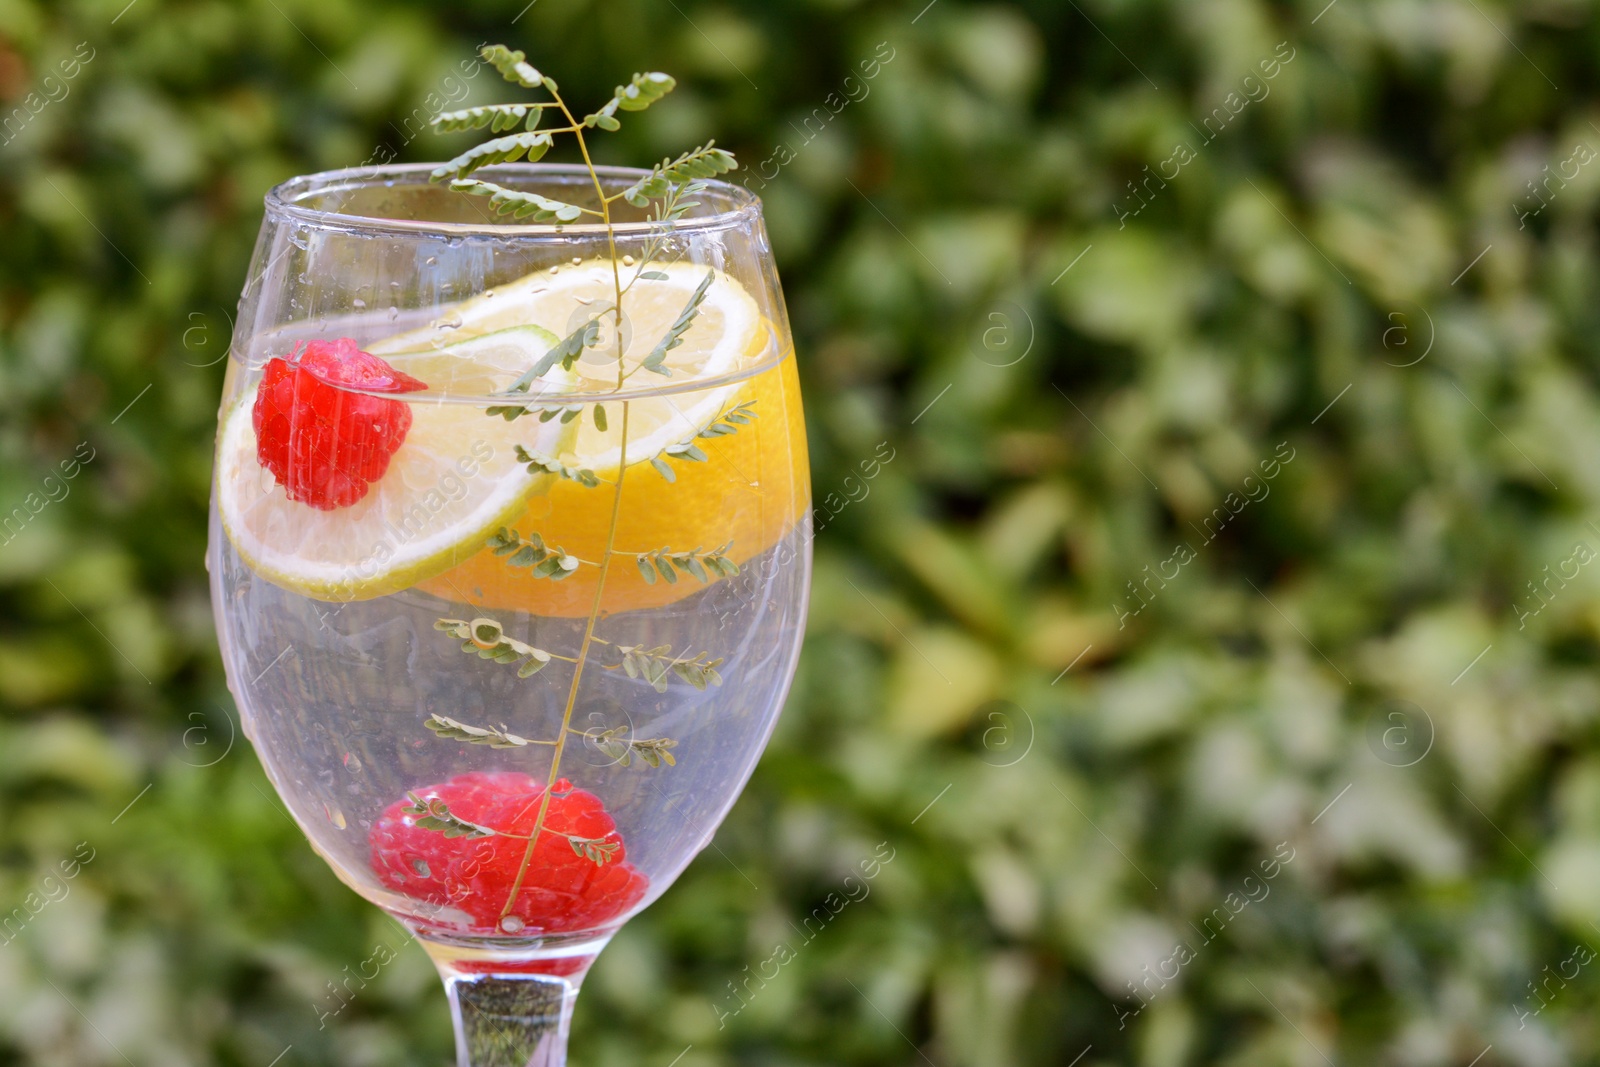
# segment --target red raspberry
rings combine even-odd
[[[297,347],[288,359],[276,358],[268,360],[253,409],[258,461],[284,486],[288,497],[325,511],[351,505],[364,498],[372,483],[382,477],[412,424],[412,412],[404,402],[348,391],[343,385],[376,392],[406,393],[427,388],[426,383],[392,368],[384,360],[360,350],[351,338],[307,342]]]
[[[384,811],[370,832],[371,865],[384,885],[416,900],[461,911],[472,917],[472,931],[537,935],[592,930],[621,915],[643,898],[650,881],[627,860],[622,838],[598,797],[560,778],[554,785],[544,825],[510,915],[522,925],[509,931],[500,916],[517,875],[537,819],[544,783],[520,772],[472,772],[413,792],[424,801],[438,798],[454,817],[500,832],[491,838],[447,837],[441,831],[418,828],[408,800],[397,801]],[[575,853],[567,835],[602,841],[617,848],[602,865]]]

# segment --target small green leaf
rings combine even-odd
[[[692,462],[707,462],[706,454],[693,444],[691,440],[670,445],[663,449],[663,454],[675,459]]]
[[[568,841],[575,854],[589,860],[597,865],[602,865],[614,859],[621,848],[620,842],[607,840],[606,838],[586,838],[568,835]]]
[[[676,761],[670,751],[678,744],[675,740],[663,737],[642,739],[628,737],[629,727],[624,726],[598,732],[588,732],[583,735],[595,745],[597,749],[623,767],[630,766],[634,755],[638,756],[644,763],[653,768],[658,768],[664,763],[669,766],[676,766]]]
[[[592,409],[592,415],[594,424],[597,429],[602,432],[606,432],[608,428],[607,416],[603,404],[595,404]]]
[[[512,214],[517,220],[531,217],[534,222],[548,222],[569,223],[578,219],[585,210],[575,205],[552,200],[535,193],[510,190],[494,183],[470,178],[451,180],[450,189],[472,195],[488,196],[497,214]],[[536,136],[549,137],[548,133]]]
[[[668,352],[682,344],[682,336],[692,324],[705,297],[706,292],[715,277],[715,271],[709,272],[696,289],[666,334],[641,364],[650,371],[660,368]]]
[[[494,133],[514,128],[526,118],[526,129],[532,131],[539,125],[546,104],[507,103],[486,105],[442,113],[434,117],[430,122],[437,132],[451,132],[478,129],[488,126]]]
[[[463,179],[480,167],[503,162],[514,162],[525,155],[529,162],[538,161],[552,145],[552,136],[547,133],[520,133],[490,140],[472,148],[430,172],[431,181],[440,181],[448,178]]]
[[[575,481],[589,488],[597,487],[601,482],[591,469],[584,468],[573,468],[562,463],[559,459],[537,452],[531,452],[519,444],[515,446],[515,453],[518,459],[526,465],[530,473],[542,471]]]
[[[598,340],[602,312],[580,325],[551,349],[513,383],[504,390],[505,394],[527,392],[534,381],[542,377],[558,363],[568,370],[586,347],[592,347]],[[546,422],[555,417],[563,409],[544,409],[539,416],[541,422]]]
[[[403,813],[415,816],[413,824],[419,828],[441,832],[447,838],[467,837],[472,838],[497,836],[496,831],[461,819],[453,815],[444,801],[435,797],[425,800],[408,791],[407,796],[411,804],[400,808]]]
[[[540,669],[553,658],[550,653],[505,635],[500,623],[493,619],[479,618],[469,621],[450,619],[440,619],[435,622],[434,628],[462,640],[460,649],[463,653],[494,662],[508,664],[527,658],[518,677],[526,677]]]
[[[585,117],[584,125],[612,132],[621,127],[614,115],[619,109],[632,112],[644,110],[672,90],[676,84],[675,79],[658,72],[635,74],[629,85],[617,87],[612,99],[596,112]]]
[[[712,178],[735,169],[739,166],[732,153],[715,147],[714,139],[703,146],[684,153],[676,159],[664,159],[652,169],[650,173],[624,191],[623,198],[636,207],[644,207],[652,200],[666,196],[675,187],[696,179]]]
[[[423,723],[430,730],[442,738],[457,740],[476,745],[485,745],[498,749],[523,747],[533,742],[511,733],[504,727],[474,727],[445,716],[434,714]]]
[[[629,86],[616,88],[615,96],[621,109],[630,112],[643,111],[675,88],[677,82],[670,76],[660,72],[647,72],[634,75]]]
[[[512,50],[501,44],[486,45],[480,52],[486,61],[493,65],[506,81],[528,88],[539,87],[547,81],[541,73],[526,62],[525,53],[519,50]]]
[[[669,678],[673,675],[703,691],[708,685],[721,685],[721,678],[714,668],[722,663],[721,659],[710,660],[708,653],[702,652],[691,659],[673,656],[670,647],[664,645],[653,649],[645,650],[636,646],[626,646],[616,649],[622,658],[619,663],[605,666],[609,670],[623,669],[631,679],[642,677],[658,692],[666,692]]]

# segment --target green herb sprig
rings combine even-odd
[[[465,653],[475,654],[480,658],[505,664],[520,663],[517,672],[518,678],[526,678],[540,672],[556,655],[505,635],[500,622],[487,618],[479,618],[469,621],[440,618],[434,624],[434,628],[462,640],[461,650]]]
[[[441,832],[448,838],[484,838],[498,835],[495,830],[460,818],[451,813],[446,802],[437,798],[422,799],[413,792],[408,791],[407,796],[412,803],[401,808],[402,813],[417,816],[413,824],[419,828]]]
[[[418,828],[440,832],[447,838],[479,839],[493,837],[503,837],[531,842],[536,835],[522,835],[509,833],[463,819],[453,814],[445,801],[436,797],[423,798],[408,790],[407,797],[410,802],[399,810],[414,817],[413,824]],[[576,854],[598,865],[613,861],[621,849],[621,843],[605,837],[590,838],[569,834],[562,834]]]
[[[589,488],[597,487],[600,483],[598,476],[590,469],[570,467],[558,459],[539,452],[529,450],[518,444],[514,450],[518,460],[526,465],[530,473],[544,472],[557,475]]]
[[[507,565],[518,568],[530,568],[532,576],[559,581],[576,572],[582,561],[559,547],[548,547],[536,531],[525,538],[515,530],[502,527],[489,538],[485,545],[497,556],[506,557]]]
[[[528,63],[523,52],[498,44],[484,47],[482,55],[509,83],[550,93],[551,100],[489,105],[442,113],[430,122],[438,133],[487,128],[494,133],[525,126],[523,132],[501,136],[470,149],[432,171],[433,181],[449,181],[453,190],[488,197],[496,213],[541,222],[571,223],[586,215],[608,220],[608,212],[559,201],[469,176],[484,166],[523,159],[536,162],[548,152],[559,134],[580,134],[585,128],[614,132],[622,127],[617,112],[642,112],[674,90],[677,80],[661,72],[636,73],[626,86],[618,86],[609,102],[579,121],[568,110],[555,81]],[[622,192],[601,198],[606,206],[620,199],[640,208],[664,196],[677,184],[727,173],[738,166],[733,154],[710,143],[658,164],[649,175]],[[570,125],[539,130],[545,109],[558,109]]]
[[[635,756],[653,768],[677,765],[671,751],[678,743],[670,738],[633,738],[629,725],[602,730],[574,731],[620,765],[629,767]],[[438,737],[473,745],[482,745],[497,749],[521,748],[530,745],[555,745],[554,740],[532,740],[510,733],[505,725],[484,727],[474,726],[446,716],[433,714],[423,724]]]
[[[718,548],[707,552],[698,549],[676,552],[664,547],[654,552],[637,554],[636,559],[639,571],[647,584],[655,584],[658,577],[671,585],[677,582],[679,573],[694,578],[703,584],[708,583],[714,574],[718,577],[734,577],[741,571],[726,555],[732,545],[731,541]]]
[[[423,725],[440,737],[477,745],[485,745],[497,749],[519,748],[532,744],[554,744],[550,742],[530,740],[511,733],[503,724],[498,727],[475,727],[445,716],[435,714],[429,717]]]
[[[694,443],[702,439],[712,439],[737,433],[740,427],[747,425],[758,417],[753,409],[756,401],[745,401],[720,415],[703,429],[685,439],[666,446],[659,454],[650,460],[652,467],[669,482],[676,482],[676,473],[667,461],[708,462],[708,455]]]
[[[662,765],[675,766],[677,761],[670,751],[677,745],[677,741],[667,738],[636,739],[628,736],[631,732],[630,727],[617,727],[610,730],[586,733],[585,737],[593,743],[598,750],[623,766],[630,766],[634,755],[654,769]]]
[[[615,646],[622,659],[606,668],[611,670],[622,669],[630,678],[641,678],[650,683],[657,692],[664,693],[668,687],[669,674],[674,674],[697,689],[703,691],[709,686],[721,686],[722,678],[715,668],[723,663],[722,658],[711,659],[709,653],[701,652],[691,659],[674,656],[670,647],[665,645],[647,649],[642,646]]]
[[[637,73],[611,99],[579,121],[562,98],[557,83],[527,61],[525,53],[496,43],[482,48],[484,59],[514,86],[545,91],[550,99],[480,106],[444,113],[432,120],[436,131],[486,130],[497,135],[434,169],[431,177],[464,194],[486,198],[495,214],[560,227],[594,217],[604,226],[611,252],[614,301],[577,326],[500,394],[511,401],[487,407],[487,415],[512,421],[538,410],[540,421],[569,423],[581,416],[581,406],[544,404],[529,396],[534,383],[558,365],[569,372],[586,351],[600,344],[602,320],[614,317],[618,391],[632,372],[624,368],[623,299],[636,283],[666,281],[671,276],[650,266],[666,250],[671,223],[695,206],[707,180],[738,168],[734,156],[712,142],[661,162],[628,188],[607,196],[591,157],[584,132],[620,130],[619,114],[644,111],[674,90],[677,81],[662,72]],[[462,650],[496,662],[518,664],[519,677],[531,676],[553,659],[572,661],[574,669],[559,733],[553,741],[536,741],[513,734],[505,727],[478,727],[436,714],[425,725],[441,739],[499,748],[553,745],[546,794],[501,914],[510,914],[532,860],[571,727],[582,675],[595,642],[615,649],[621,659],[605,669],[620,669],[664,692],[672,675],[701,690],[723,681],[716,669],[723,661],[703,651],[691,658],[674,656],[668,647],[617,646],[595,634],[606,573],[614,556],[623,481],[628,468],[629,402],[621,405],[617,475],[612,484],[611,518],[596,591],[576,658],[558,656],[507,636],[494,619],[439,619],[434,627],[462,640]],[[562,136],[573,136],[594,187],[595,207],[566,202],[473,175],[489,165],[542,159]],[[587,563],[539,538],[502,527],[485,545],[513,567],[528,568],[537,576],[557,580]],[[646,580],[674,582],[683,573],[702,582],[739,573],[724,547],[711,552],[659,550],[633,554]],[[675,765],[671,738],[634,739],[618,729],[584,736],[625,766],[635,757],[653,767]],[[654,223],[632,275],[624,285],[611,208],[619,200],[648,213]],[[667,357],[693,325],[716,273],[711,271],[637,369],[668,377]],[[425,803],[412,796],[418,823],[452,836],[485,836],[495,831],[453,817],[442,802]],[[531,471],[553,474],[591,489],[603,484],[591,469],[570,467],[557,458],[518,445],[515,457]],[[577,854],[601,865],[620,854],[620,841],[564,836]],[[695,435],[705,439],[733,432],[753,417],[743,404]],[[671,458],[703,462],[707,457],[691,440],[667,447]],[[594,427],[607,434],[610,420],[602,404],[591,403]],[[651,462],[670,481],[676,477],[658,455]]]

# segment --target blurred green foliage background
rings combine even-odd
[[[601,957],[578,1008],[573,1055],[583,1065],[1561,1064],[1600,1058],[1600,762],[1596,753],[1600,465],[1600,284],[1595,255],[1598,13],[1583,0],[1020,0],[666,0],[133,0],[0,0],[0,514],[27,514],[0,536],[0,920],[0,1061],[26,1064],[441,1065],[451,1056],[445,1000],[415,945],[333,1017],[327,988],[402,935],[335,880],[283,814],[237,728],[217,657],[202,566],[211,441],[232,312],[269,186],[294,174],[384,158],[439,159],[460,144],[411,134],[460,85],[471,104],[513,98],[491,73],[452,83],[481,40],[523,46],[579,100],[599,100],[636,69],[667,69],[683,83],[667,102],[605,143],[606,159],[642,163],[710,136],[738,152],[766,201],[807,392],[817,499],[826,508],[805,661],[777,737],[716,845]],[[864,860],[893,854],[876,879],[766,984],[744,984]],[[870,483],[860,473],[884,442],[894,457]]]

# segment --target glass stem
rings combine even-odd
[[[445,977],[455,1031],[458,1067],[564,1067],[571,1017],[581,980],[539,974],[497,975],[453,974]]]

